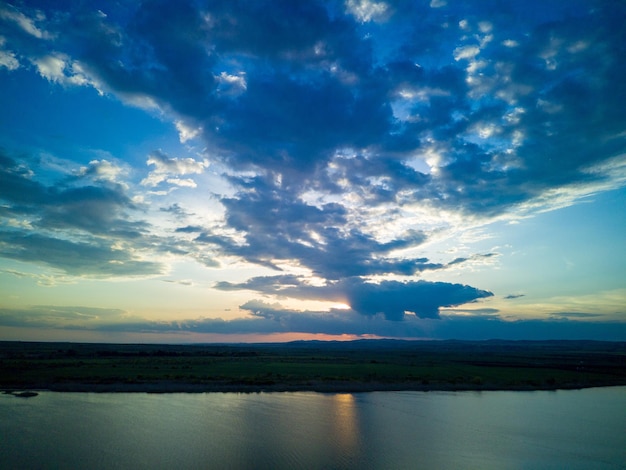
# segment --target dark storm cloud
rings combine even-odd
[[[420,318],[439,318],[439,307],[449,307],[474,301],[478,299],[493,296],[491,292],[481,290],[465,285],[440,282],[430,282],[422,281],[410,282],[384,281],[379,284],[363,283],[358,283],[349,287],[348,292],[348,303],[355,311],[368,315],[383,313],[388,320],[403,320],[405,311],[413,312]]]
[[[403,320],[406,312],[411,312],[420,318],[438,318],[440,307],[449,307],[463,304],[492,296],[491,292],[485,291],[466,285],[438,282],[416,281],[411,282],[383,281],[377,284],[363,281],[359,278],[349,278],[322,286],[317,286],[304,283],[302,279],[289,275],[287,276],[257,277],[240,284],[234,284],[223,282],[217,283],[214,287],[223,290],[248,289],[263,293],[287,297],[342,302],[346,303],[357,313],[368,316],[382,315],[389,320]]]

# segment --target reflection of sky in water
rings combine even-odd
[[[0,468],[82,468],[99,469],[122,468],[153,469],[224,468],[233,469],[426,468],[447,469],[470,468],[566,468],[571,469],[622,468],[626,455],[623,427],[626,417],[626,387],[611,387],[573,391],[543,392],[488,392],[480,393],[394,392],[343,394],[292,393],[136,394],[78,394],[43,392],[31,400],[0,394]]]

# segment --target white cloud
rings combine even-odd
[[[573,44],[567,48],[567,51],[572,54],[573,54],[587,50],[589,46],[589,43],[585,41],[578,41]]]
[[[66,64],[64,59],[59,56],[45,56],[33,61],[42,77],[54,82],[62,82],[66,78],[64,72]]]
[[[19,61],[16,58],[15,53],[9,50],[2,50],[3,47],[6,42],[6,38],[0,35],[0,67],[5,67],[10,70],[14,70],[20,67]]]
[[[411,88],[403,88],[398,91],[398,95],[403,98],[407,100],[428,101],[433,97],[450,96],[450,91],[439,88],[427,87],[413,87]]]
[[[188,187],[193,188],[197,187],[197,184],[191,179],[169,178],[166,181],[171,184],[182,187]]]
[[[55,54],[43,56],[32,60],[38,71],[41,76],[52,82],[64,85],[89,86],[93,86],[101,95],[102,92],[96,81],[89,77],[81,64],[76,61],[72,61],[64,54],[55,53]]]
[[[221,74],[215,77],[218,83],[218,91],[224,94],[233,96],[237,96],[244,92],[247,88],[247,84],[244,72],[240,72],[236,75],[229,74],[225,72],[221,72]]]
[[[482,21],[478,23],[479,29],[482,33],[488,33],[492,31],[493,27],[492,23],[487,21]]]
[[[141,181],[141,185],[153,187],[164,181],[180,186],[195,187],[195,182],[189,179],[183,180],[174,177],[178,176],[193,174],[201,174],[209,165],[208,160],[198,161],[191,158],[171,158],[159,151],[155,151],[148,157],[147,164],[154,166],[154,170],[144,179]]]
[[[383,20],[389,8],[387,4],[383,2],[377,2],[369,0],[347,0],[346,7],[349,13],[350,13],[362,22],[379,21]]]
[[[156,110],[162,110],[158,104],[155,99],[148,95],[147,94],[139,93],[117,92],[121,99],[126,103],[132,106],[145,110],[153,111]]]
[[[548,101],[549,100],[538,99],[537,102],[537,107],[549,114],[556,114],[560,112],[564,108],[560,104]]]
[[[89,176],[95,180],[100,181],[118,182],[118,176],[123,172],[123,168],[112,163],[105,159],[100,160],[94,160],[90,161],[88,166],[84,166],[79,169],[78,174],[81,176]]]
[[[179,134],[179,139],[182,144],[196,137],[200,134],[202,130],[199,126],[197,129],[187,125],[183,122],[179,120],[175,121],[175,126]]]
[[[430,5],[431,8],[439,8],[443,7],[447,5],[447,1],[445,0],[431,0]]]
[[[5,67],[9,70],[14,70],[19,68],[20,64],[16,58],[15,54],[10,51],[0,49],[0,67]]]
[[[457,61],[464,59],[472,59],[481,52],[479,46],[471,46],[463,46],[457,47],[454,51],[454,59]]]
[[[536,197],[519,205],[517,209],[517,214],[525,216],[535,213],[544,213],[571,206],[595,194],[623,187],[626,183],[626,155],[620,155],[601,163],[590,166],[582,171],[585,173],[601,177],[586,183],[574,183],[555,188],[547,189]]]
[[[50,37],[50,35],[36,26],[34,20],[26,16],[9,5],[8,6],[0,9],[0,18],[2,18],[13,22],[19,26],[25,32],[39,39],[46,39]],[[40,21],[46,18],[40,13],[39,12],[36,19]]]
[[[506,47],[512,48],[514,47],[518,47],[519,45],[519,43],[517,41],[509,39],[505,40],[501,43]]]

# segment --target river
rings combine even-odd
[[[37,397],[23,398],[0,394],[0,468],[179,469],[291,469],[300,468],[323,469],[341,468],[378,469],[604,469],[626,468],[626,387],[607,387],[579,390],[523,392],[378,392],[347,394],[323,394],[310,392],[237,394],[233,393],[163,394],[129,393],[75,393],[41,392]]]

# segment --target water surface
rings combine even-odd
[[[573,391],[504,392],[380,392],[349,394],[322,394],[310,392],[241,394],[231,393],[190,394],[110,394],[42,392],[39,396],[26,399],[0,394],[0,468],[191,468],[267,469],[288,468],[375,468],[577,469],[626,468],[626,387],[608,387]]]

